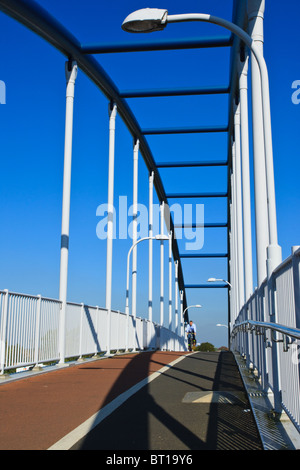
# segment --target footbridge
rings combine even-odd
[[[283,153],[278,129],[285,129],[285,116],[276,109],[276,134],[272,136],[270,85],[279,71],[266,60],[277,53],[263,36],[268,21],[276,23],[271,4],[262,0],[219,2],[167,2],[154,8],[144,3],[136,12],[137,2],[60,2],[24,0],[0,0],[2,69],[0,97],[2,115],[3,201],[2,266],[0,300],[0,369],[1,449],[77,450],[152,451],[143,463],[174,463],[157,456],[154,451],[182,450],[181,459],[192,458],[191,450],[266,450],[299,449],[300,417],[300,246],[279,245],[275,193],[277,161],[297,154],[294,147]],[[197,345],[189,352],[186,329],[191,319],[197,327]],[[109,453],[104,463],[123,463],[121,454]],[[295,109],[297,86],[295,81],[288,101]],[[284,194],[292,193],[293,175]],[[290,223],[294,235],[298,228]]]

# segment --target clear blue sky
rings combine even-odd
[[[0,232],[1,255],[0,288],[58,298],[65,107],[64,57],[43,40],[1,13],[0,18],[0,79],[6,83],[6,104],[0,107],[1,131],[0,149],[1,159],[0,199],[2,228]],[[107,201],[108,113],[107,100],[79,70],[75,93],[68,297],[70,301],[105,306],[106,242],[96,238],[96,226],[100,219],[96,215],[97,207]],[[265,27],[265,56],[269,71],[274,151],[274,159],[279,241],[285,258],[290,255],[291,246],[300,244],[299,204],[300,200],[299,180],[300,168],[299,148],[300,106],[292,103],[292,83],[300,78],[299,52],[300,48],[299,26],[300,4],[298,0],[290,0],[282,14],[282,1],[266,0]],[[231,19],[232,1],[218,1],[168,0],[162,3],[135,0],[107,2],[70,0],[39,0],[40,4],[66,26],[82,44],[208,36],[226,36],[227,32],[215,26],[197,23],[171,25],[164,31],[150,36],[130,35],[121,30],[122,20],[133,10],[145,7],[168,8],[170,13],[203,12]],[[229,85],[229,49],[202,50],[98,55],[98,60],[120,90],[151,88]],[[199,97],[130,100],[130,105],[142,128],[227,124],[227,96]],[[148,141],[156,161],[226,159],[226,136],[219,134],[166,137],[149,137]],[[189,313],[197,324],[199,341],[209,341],[220,347],[227,342],[227,331],[214,325],[227,321],[227,298],[225,289],[188,290],[188,304],[200,303],[204,308]],[[226,189],[226,170],[222,169],[160,170],[167,192],[221,191]],[[132,138],[119,117],[117,118],[115,200],[128,193],[128,206],[132,200]],[[125,311],[126,257],[131,243],[131,239],[114,242],[113,289],[113,308]],[[185,283],[203,283],[210,276],[227,278],[226,259],[214,260],[183,260]],[[147,245],[140,244],[138,254],[138,316],[147,317]],[[226,231],[222,229],[206,229],[203,252],[226,252]],[[206,222],[226,221],[226,201],[204,201],[204,214]],[[139,168],[139,201],[148,204],[148,174],[141,158]],[[154,321],[158,321],[158,292],[156,288]],[[155,277],[159,283],[159,261],[155,265]],[[169,315],[166,301],[165,318]],[[166,296],[168,283],[166,270]]]

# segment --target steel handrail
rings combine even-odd
[[[235,335],[235,330],[237,330],[244,326],[257,327],[266,329],[270,329],[276,331],[280,333],[284,336],[287,336],[295,339],[300,340],[300,329],[286,326],[281,324],[273,323],[269,322],[265,322],[250,320],[245,320],[245,321],[235,324],[231,333],[231,335]]]

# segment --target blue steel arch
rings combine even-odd
[[[232,133],[233,115],[231,105],[237,91],[237,74],[235,57],[240,45],[240,40],[232,35],[228,38],[217,38],[174,41],[170,40],[143,44],[128,44],[104,46],[83,46],[69,31],[44,9],[32,0],[0,0],[0,10],[40,36],[57,49],[70,60],[75,60],[82,71],[87,75],[109,100],[117,105],[118,113],[134,139],[138,139],[140,143],[140,151],[149,172],[154,172],[154,185],[159,201],[168,203],[168,197],[173,197],[165,193],[159,170],[163,165],[156,164],[149,146],[144,136],[153,133],[161,133],[226,132],[228,136],[228,160],[224,162],[213,162],[217,165],[228,165],[228,182],[229,182],[231,166],[231,154],[230,137]],[[109,52],[182,49],[201,47],[232,47],[230,87],[199,89],[156,90],[147,90],[139,92],[124,91],[120,92],[112,80],[97,61],[90,54],[104,53]],[[141,129],[125,98],[144,96],[172,96],[200,94],[219,94],[226,93],[230,95],[228,125],[219,129],[209,129],[205,128],[144,130]],[[178,282],[179,288],[183,293],[183,309],[187,308],[186,288],[195,287],[208,287],[185,285],[181,261],[172,218],[170,216],[170,230],[172,230],[172,249],[174,260],[178,261]],[[234,22],[242,27],[245,20],[245,1],[239,2],[234,0],[233,10]],[[230,185],[228,183],[228,192],[220,196],[227,197],[227,206],[229,212],[229,202],[231,198]],[[227,257],[229,263],[230,252],[229,237],[228,235],[228,253],[219,255],[209,255]],[[222,226],[227,226],[227,233],[229,234],[231,218],[227,217],[227,222]],[[217,227],[223,224],[214,223],[210,225]],[[183,162],[182,166],[189,166],[189,162]],[[188,322],[188,310],[184,319]],[[204,166],[205,162],[199,162],[199,166]],[[221,197],[215,193],[214,197]],[[230,269],[228,273],[230,278]]]

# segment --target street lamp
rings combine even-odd
[[[209,282],[224,282],[230,286],[232,289],[232,286],[228,281],[223,279],[210,278],[206,281]]]
[[[167,235],[160,234],[152,237],[144,237],[138,240],[134,243],[133,243],[128,252],[127,259],[127,269],[126,290],[126,300],[125,313],[127,316],[127,328],[126,347],[126,351],[128,348],[128,330],[129,310],[129,268],[130,256],[132,252],[132,251],[136,245],[145,240],[161,240],[159,241],[169,240],[169,236]]]
[[[202,305],[198,304],[194,305],[193,305],[186,307],[182,314],[182,319],[184,319],[184,315],[187,310],[191,308],[202,308]]]
[[[122,25],[123,30],[129,32],[136,33],[160,31],[166,27],[168,23],[172,23],[192,21],[198,21],[212,23],[224,27],[240,38],[252,52],[258,64],[261,77],[263,124],[265,153],[266,167],[266,178],[269,232],[269,245],[267,249],[268,278],[274,269],[281,261],[281,249],[278,244],[274,177],[272,135],[271,126],[270,104],[268,72],[264,58],[256,44],[248,34],[241,28],[233,23],[221,18],[208,14],[196,13],[173,15],[168,15],[167,9],[158,9],[146,8],[134,12],[127,16]],[[259,212],[259,206],[255,209]]]
[[[224,324],[216,324],[217,327],[223,327],[228,328],[228,326]]]
[[[185,312],[189,309],[193,307],[198,308],[202,308],[202,305],[198,304],[197,305],[193,305],[186,307],[184,311],[183,312],[182,316],[184,317]]]

